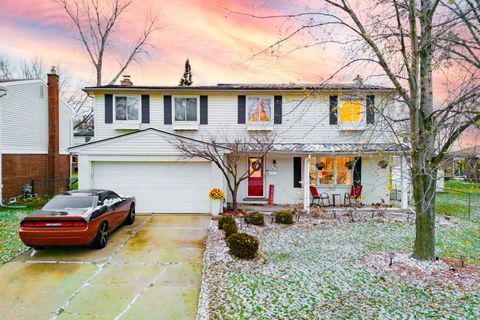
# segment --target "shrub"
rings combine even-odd
[[[231,223],[235,223],[235,219],[231,216],[224,216],[219,219],[218,224],[219,229],[223,229],[224,224]]]
[[[238,232],[237,227],[235,222],[231,223],[226,223],[223,225],[223,229],[225,233],[225,238],[228,238],[229,236],[234,234]]]
[[[265,224],[264,219],[264,215],[258,212],[252,212],[248,214],[247,215],[245,218],[245,222],[249,224],[257,225],[262,226]]]
[[[257,238],[248,234],[244,233],[237,233],[232,235],[227,238],[227,244],[229,248],[231,254],[236,257],[242,259],[252,259],[256,256],[259,246],[259,242]]]
[[[293,224],[293,214],[291,211],[287,210],[283,210],[281,211],[277,211],[275,214],[275,221],[276,223],[285,224]]]

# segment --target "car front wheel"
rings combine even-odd
[[[100,249],[104,248],[107,244],[108,240],[108,226],[106,222],[105,221],[101,223],[97,232],[97,234],[92,244],[92,248]]]

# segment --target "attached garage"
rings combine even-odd
[[[93,188],[113,190],[120,194],[136,196],[137,202],[137,212],[176,213],[189,213],[193,212],[204,213],[210,212],[210,202],[207,196],[210,188],[210,163],[199,162],[92,162]]]
[[[136,197],[137,203],[137,212],[142,213],[210,213],[211,209],[208,193],[212,188],[219,188],[225,191],[223,176],[220,170],[213,164],[201,159],[193,159],[185,158],[172,143],[172,135],[155,129],[148,129],[137,132],[103,140],[97,141],[71,148],[73,154],[78,155],[79,181],[79,189],[110,189],[122,195],[130,195]]]

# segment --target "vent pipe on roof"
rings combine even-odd
[[[357,76],[353,79],[355,80],[353,80],[355,84],[359,87],[361,87],[363,85],[363,81],[364,81],[362,77],[361,76],[357,74]]]
[[[123,75],[123,79],[121,81],[121,86],[132,86],[133,84],[131,80],[130,79],[130,75]]]

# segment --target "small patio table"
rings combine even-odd
[[[332,196],[332,201],[334,208],[336,205],[336,197],[338,197],[338,203],[341,204],[341,194],[335,193],[333,193]]]

